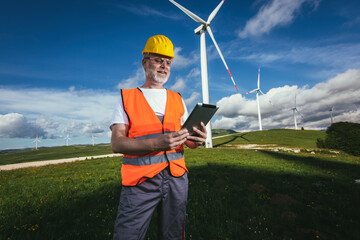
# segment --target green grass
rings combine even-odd
[[[242,133],[235,133],[231,130],[213,129],[213,137],[231,134],[231,136],[216,139],[212,140],[215,147],[226,147],[230,145],[249,144],[275,144],[279,146],[286,146],[308,148],[316,148],[316,138],[325,138],[325,132],[321,131],[300,131],[280,129],[276,130],[259,131]],[[89,145],[67,146],[48,148],[41,148],[37,150],[32,149],[23,151],[4,151],[0,152],[0,165],[27,162],[49,160],[77,157],[93,156],[98,155],[109,154],[113,153],[109,144],[102,144],[93,146]]]
[[[41,148],[37,150],[34,149],[22,151],[6,151],[0,152],[0,165],[27,162],[38,161],[59,159],[76,157],[80,157],[93,156],[98,155],[111,154],[112,152],[111,148],[109,144],[100,144],[95,146],[89,145],[82,145],[66,146],[50,148]]]
[[[213,129],[212,132],[212,136],[215,137],[225,135],[237,133],[233,130],[221,129]]]
[[[189,170],[189,190],[186,231],[187,239],[236,239],[360,239],[360,186],[354,183],[354,179],[360,179],[360,158],[341,154],[336,155],[299,153],[300,154],[264,151],[213,148],[207,149],[186,150],[186,159]],[[120,170],[121,166],[120,158],[105,158],[65,164],[0,172],[0,239],[111,239],[121,188]],[[153,216],[146,239],[156,239],[156,216]]]
[[[190,171],[186,231],[187,239],[201,240],[210,239],[302,239],[360,239],[360,184],[355,184],[354,179],[360,179],[360,158],[344,154],[319,154],[278,152],[234,149],[230,146],[241,144],[273,144],[304,149],[309,148],[316,148],[316,138],[324,138],[325,132],[315,131],[271,130],[259,132],[239,133],[214,140],[214,149],[185,150],[187,166]],[[64,164],[0,172],[0,239],[111,239],[121,188],[121,158],[104,158]],[[87,156],[112,153],[109,144],[95,146],[75,146],[25,151],[14,153],[0,154],[1,162],[33,161],[82,156]],[[156,239],[157,223],[155,211],[146,239]],[[218,131],[218,135],[228,134],[228,131]]]
[[[274,144],[280,146],[294,147],[305,148],[316,148],[316,138],[325,138],[326,133],[323,131],[303,130],[305,131],[298,130],[280,129],[273,129],[275,130],[270,130],[249,132],[233,134],[233,135],[222,138],[214,139],[213,141],[213,145],[218,147],[221,146],[231,145],[248,144]]]

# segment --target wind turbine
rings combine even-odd
[[[257,105],[258,115],[259,126],[259,130],[263,130],[262,129],[261,114],[259,100],[259,92],[264,95],[265,94],[261,91],[260,86],[260,66],[258,69],[258,76],[257,89],[255,89],[249,92],[248,92],[244,94],[249,94],[255,92],[256,92]]]
[[[38,142],[42,142],[38,139],[38,135],[36,135],[36,139],[32,142],[35,142],[35,148],[37,151],[38,147]]]
[[[92,136],[92,143],[93,147],[95,144],[95,140],[96,136],[95,138],[93,134]]]
[[[217,50],[234,85],[238,93],[239,93],[238,89],[223,56],[219,48],[211,30],[210,24],[214,18],[221,7],[225,0],[222,0],[209,16],[206,22],[205,21],[173,0],[168,0],[176,6],[186,14],[192,19],[197,22],[202,24],[194,30],[195,34],[200,35],[200,43],[201,69],[202,89],[203,103],[208,104],[210,103],[209,96],[208,81],[207,60],[206,49],[205,32],[208,32]],[[211,125],[210,123],[206,127],[207,131],[206,148],[212,148],[212,142]]]
[[[293,109],[292,107],[294,121],[295,129],[296,131],[297,129],[296,113],[295,112],[299,113],[301,116],[302,117],[303,117],[301,113],[297,110],[296,105],[296,93],[295,96],[295,104]]]
[[[69,134],[67,134],[65,138],[66,142],[66,146],[68,146],[69,140],[71,140],[71,137],[70,139]]]

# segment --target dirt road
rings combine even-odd
[[[3,165],[0,166],[0,171],[4,171],[18,169],[22,168],[35,167],[64,163],[70,162],[81,161],[88,159],[95,159],[100,158],[111,157],[122,156],[122,154],[109,154],[107,155],[89,156],[85,157],[81,157],[64,159],[50,160],[42,161],[30,162],[13,164]]]

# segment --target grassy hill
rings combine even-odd
[[[302,131],[298,130],[282,129],[275,129],[273,130],[255,131],[253,132],[237,133],[227,137],[219,138],[213,140],[213,147],[219,147],[229,145],[255,144],[274,144],[278,146],[290,147],[305,148],[316,148],[316,138],[324,138],[326,133],[324,131],[320,131],[306,130]]]
[[[213,129],[212,132],[212,136],[215,137],[225,135],[237,133],[236,131],[227,129]]]
[[[10,164],[17,163],[38,161],[59,159],[77,157],[94,156],[98,155],[111,154],[112,152],[111,148],[109,144],[100,144],[95,146],[89,145],[83,145],[65,146],[49,148],[41,148],[37,150],[34,149],[21,151],[10,152],[8,151],[0,153],[0,165]]]
[[[360,233],[360,185],[356,183],[360,175],[360,157],[343,154],[332,154],[278,151],[237,149],[226,147],[230,144],[274,144],[281,146],[304,148],[314,148],[316,139],[326,136],[324,132],[316,131],[271,130],[259,132],[237,133],[230,136],[214,139],[214,149],[185,149],[186,163],[189,170],[189,188],[187,210],[186,235],[192,239],[246,239],[250,240],[267,239],[271,240],[284,239],[306,240],[311,239],[359,239]],[[6,171],[0,171],[0,239],[47,239],[111,239],[121,190],[121,159],[116,157],[74,162],[70,164],[63,164]],[[0,154],[1,160],[11,156],[14,161],[22,158],[23,161],[106,154],[111,152],[109,144],[94,146],[69,146],[19,152],[11,154]],[[156,210],[150,224],[146,239],[157,239],[157,213]],[[229,132],[219,130],[218,134],[225,135]]]
[[[187,238],[196,240],[207,239],[227,239],[231,240],[242,239],[253,240],[266,239],[270,240],[287,239],[301,240],[318,239],[332,240],[337,239],[360,239],[360,185],[355,183],[354,179],[360,179],[360,157],[340,155],[319,154],[246,150],[217,147],[212,149],[186,149],[186,160],[189,171],[189,188],[187,209],[186,232]],[[42,240],[65,239],[111,239],[121,190],[121,159],[116,157],[81,161],[73,163],[5,171],[0,171],[0,239]],[[146,238],[152,240],[157,239],[157,211],[155,211]]]
[[[213,144],[214,147],[225,147],[231,145],[254,144],[273,144],[280,146],[303,148],[316,148],[316,138],[325,138],[325,132],[321,131],[305,131],[281,129],[259,131],[240,133],[230,130],[215,129],[213,132],[213,137],[218,137],[224,135],[232,134],[233,135],[214,139]],[[88,145],[66,146],[47,148],[41,148],[37,150],[29,150],[10,152],[8,151],[0,152],[0,165],[27,162],[58,159],[77,157],[93,156],[98,155],[109,154],[113,153],[109,144],[94,145],[96,146]]]

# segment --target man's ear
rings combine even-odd
[[[145,62],[146,64],[146,59],[143,58],[142,61],[142,65],[144,68]]]

